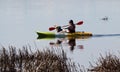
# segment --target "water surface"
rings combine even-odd
[[[42,32],[49,31],[48,28],[54,25],[67,25],[69,20],[73,19],[75,23],[76,23],[82,20],[84,21],[84,25],[76,26],[76,30],[79,31],[84,31],[91,32],[93,33],[93,37],[87,39],[79,40],[79,39],[75,41],[76,43],[75,47],[71,52],[69,44],[65,42],[62,43],[58,48],[62,47],[66,52],[68,56],[69,57],[77,63],[79,63],[86,66],[87,68],[89,65],[89,61],[93,61],[97,59],[98,58],[100,53],[104,55],[105,55],[106,52],[111,52],[117,54],[120,49],[120,27],[120,20],[119,22],[120,16],[119,17],[120,9],[120,1],[118,0],[83,0],[62,0],[58,1],[54,0],[0,0],[0,45],[8,47],[9,45],[13,45],[19,48],[20,48],[25,45],[31,45],[33,49],[36,48],[40,49],[52,47],[52,45],[50,45],[50,42],[54,42],[53,43],[57,41],[57,39],[47,40],[36,40],[37,36],[36,31],[40,31]],[[109,19],[104,19],[107,17]],[[55,31],[56,30],[52,31],[55,32]]]

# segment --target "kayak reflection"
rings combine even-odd
[[[57,39],[57,41],[55,43],[53,42],[48,43],[53,46],[57,46],[55,45],[59,46],[62,45],[63,41],[64,42],[69,46],[71,52],[72,51],[75,49],[75,45],[77,48],[82,49],[84,49],[84,46],[82,45],[78,45],[76,46],[76,39],[72,38],[71,39],[67,39],[67,42],[66,39]]]
[[[40,32],[39,35],[40,36],[43,35],[42,37],[39,37],[36,39],[41,40],[54,40],[50,42],[49,43],[51,47],[57,47],[66,46],[67,45],[70,49],[70,51],[72,51],[77,47],[79,49],[84,49],[84,46],[82,45],[76,45],[76,40],[82,40],[80,41],[85,40],[86,40],[92,37],[91,35],[79,35],[79,32],[77,36],[77,32],[76,35],[70,35],[72,34],[64,35],[65,34],[56,35],[56,37],[52,37],[55,35],[51,33],[49,33],[49,37],[45,35],[45,36],[42,34],[40,35]],[[86,34],[88,34],[87,31]],[[80,31],[80,33],[81,33],[81,32]],[[83,33],[84,33],[84,32],[83,31]],[[44,32],[44,34],[45,34],[45,33]],[[47,34],[48,36],[48,33]],[[59,36],[59,37],[58,38],[58,36]],[[53,41],[54,41],[54,42],[53,43]],[[77,42],[77,44],[78,44],[78,43]]]

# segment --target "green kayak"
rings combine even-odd
[[[36,32],[38,36],[37,40],[38,39],[49,38],[82,38],[91,37],[92,35],[92,33],[88,32],[82,32],[68,33],[61,33],[47,32],[38,32],[40,31]]]

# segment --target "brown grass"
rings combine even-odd
[[[106,56],[104,57],[101,55],[98,60],[95,64],[96,65],[92,65],[91,63],[91,69],[90,67],[87,71],[84,67],[85,66],[76,65],[74,61],[73,63],[70,59],[67,58],[66,54],[62,49],[60,50],[56,49],[52,50],[46,50],[42,51],[38,50],[34,52],[32,52],[30,48],[28,50],[28,47],[23,47],[22,49],[16,50],[16,48],[12,46],[10,46],[9,49],[7,49],[3,47],[1,48],[0,53],[0,72],[120,72],[120,58],[117,56],[110,53],[106,54]]]
[[[34,53],[26,47],[23,47],[21,51],[21,49],[17,50],[16,49],[15,47],[11,46],[10,45],[9,49],[7,49],[3,47],[2,48],[0,52],[0,72],[79,72],[78,68],[80,69],[81,72],[83,72],[82,69],[79,68],[79,67],[80,66],[76,66],[75,63],[70,61],[71,60],[67,58],[65,52],[62,50],[51,50],[53,51],[49,50],[46,50],[42,51],[38,50],[35,52]]]
[[[104,57],[101,55],[96,63],[96,65],[95,66],[91,65],[92,68],[90,69],[88,69],[88,71],[95,72],[120,72],[120,58],[115,55],[114,55],[110,53],[108,53],[108,55],[107,53],[105,57]]]

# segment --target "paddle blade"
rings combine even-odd
[[[50,27],[49,30],[50,31],[54,30],[56,28],[54,27]]]
[[[83,23],[83,21],[81,21],[76,24],[77,25],[82,25]]]

